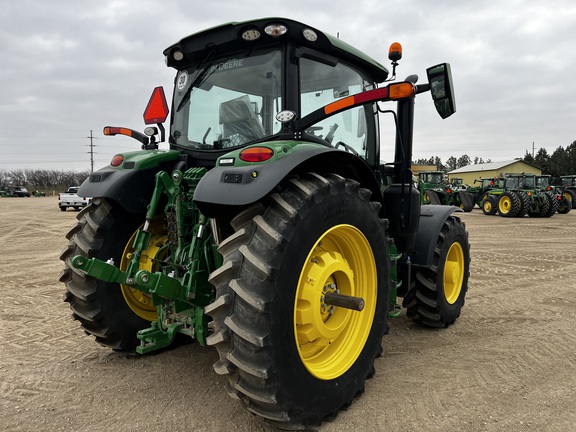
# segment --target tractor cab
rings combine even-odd
[[[318,143],[353,153],[375,165],[378,160],[378,124],[375,103],[361,104],[306,123],[301,120],[319,109],[357,94],[376,89],[378,84],[385,81],[389,74],[386,68],[368,57],[356,51],[340,40],[297,22],[283,19],[274,21],[260,20],[225,25],[200,34],[192,35],[164,50],[167,65],[177,70],[173,98],[173,106],[169,139],[170,147],[193,155],[201,159],[213,159],[232,150],[260,143],[298,138],[302,142]],[[207,39],[218,40],[217,44],[206,43]],[[263,157],[251,155],[247,158]]]
[[[167,65],[176,69],[169,137],[170,148],[189,155],[188,165],[214,166],[219,157],[233,150],[278,141],[292,141],[320,144],[350,153],[361,158],[375,170],[379,168],[380,153],[379,142],[378,101],[408,99],[420,92],[431,90],[437,110],[444,119],[455,111],[449,64],[442,64],[428,69],[429,83],[416,87],[417,77],[413,74],[407,81],[378,88],[383,83],[395,78],[395,69],[401,56],[401,45],[393,43],[389,53],[393,69],[391,78],[387,68],[339,39],[298,22],[285,19],[263,19],[240,23],[231,23],[186,37],[164,51]],[[409,109],[403,119],[397,117],[398,139],[410,152],[397,148],[396,166],[403,160],[404,166],[410,167],[412,114]],[[272,152],[257,146],[238,159],[250,162],[267,160]]]

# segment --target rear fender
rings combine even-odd
[[[428,266],[432,264],[434,250],[437,239],[444,223],[453,212],[462,212],[463,210],[457,207],[452,206],[434,205],[426,205],[421,207],[420,219],[414,247],[411,256],[411,261],[413,265],[424,266]]]
[[[91,198],[102,197],[108,198],[118,202],[126,211],[137,213],[145,213],[153,192],[155,184],[155,174],[161,170],[171,172],[181,153],[177,151],[145,151],[125,153],[124,163],[117,167],[107,166],[91,174],[80,187],[77,195]]]
[[[351,178],[358,181],[364,187],[373,191],[371,200],[381,202],[382,198],[377,180],[369,166],[360,158],[344,151],[324,146],[318,146],[296,151],[272,162],[256,163],[246,166],[218,166],[209,171],[200,181],[194,193],[194,200],[203,214],[208,217],[216,217],[236,212],[238,207],[248,206],[260,200],[276,188],[286,177],[300,172],[335,173],[347,178]]]

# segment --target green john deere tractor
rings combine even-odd
[[[474,181],[474,185],[470,186],[466,189],[467,191],[472,197],[473,202],[486,212],[484,208],[484,204],[488,197],[488,191],[495,189],[502,189],[504,184],[504,178],[495,177],[493,178],[489,178],[477,179]],[[492,206],[492,202],[487,204],[487,209],[490,213],[493,209],[494,214],[497,210],[497,206]],[[479,185],[475,184],[479,183]]]
[[[565,176],[560,177],[563,189],[563,193],[567,200],[571,201],[572,209],[576,208],[576,175],[569,175]]]
[[[443,181],[443,173],[440,171],[432,171],[428,172],[419,172],[420,179],[419,186],[422,204],[444,205],[460,207],[464,212],[471,212],[474,206],[473,196],[461,187],[450,184],[446,185]],[[460,185],[462,184],[460,178]]]
[[[496,213],[496,208],[501,217],[522,217],[527,214],[532,217],[550,217],[556,213],[558,208],[558,200],[555,194],[547,190],[541,190],[537,185],[536,180],[536,175],[520,173],[518,174],[506,174],[503,189],[490,189],[483,205],[483,209],[485,214],[491,215]]]
[[[438,64],[427,69],[428,82],[420,84],[416,75],[392,82],[402,49],[398,43],[391,45],[392,74],[379,63],[338,39],[292,19],[270,18],[222,25],[187,37],[163,51],[168,65],[176,70],[168,139],[170,150],[158,150],[158,143],[164,141],[168,106],[162,88],[156,88],[144,114],[146,133],[118,127],[105,127],[105,135],[128,135],[141,142],[143,150],[116,154],[109,165],[93,173],[80,188],[79,194],[94,197],[67,236],[69,243],[60,258],[66,263],[60,279],[66,286],[65,298],[84,330],[105,346],[144,354],[168,346],[180,334],[216,348],[220,356],[213,369],[229,379],[228,391],[249,412],[282,429],[314,428],[335,415],[364,390],[364,382],[374,374],[374,359],[381,354],[381,339],[388,330],[388,319],[403,312],[420,325],[443,328],[455,322],[464,304],[470,269],[469,241],[465,225],[453,214],[461,209],[444,206],[421,207],[419,194],[412,184],[411,161],[415,96],[430,91],[437,111],[443,119],[455,112],[450,64]],[[380,164],[379,113],[392,101],[397,108],[384,110],[396,120],[395,160],[387,165]],[[382,179],[389,176],[394,182],[386,186]]]
[[[552,196],[556,202],[556,209],[559,214],[568,214],[572,209],[572,196],[565,187],[552,185],[552,179],[551,175],[536,175],[536,186],[539,190]]]

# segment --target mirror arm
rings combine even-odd
[[[422,84],[418,84],[416,87],[416,94],[418,94],[426,92],[430,90],[430,88],[431,88],[429,83],[426,83]]]

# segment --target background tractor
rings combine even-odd
[[[497,204],[497,212],[503,217],[522,217],[527,214],[532,217],[550,217],[555,214],[558,208],[558,200],[555,194],[547,190],[543,191],[536,184],[536,175],[520,173],[518,174],[506,174],[503,189],[490,189],[483,205],[483,210],[485,214],[491,215],[496,213],[495,207]]]
[[[475,179],[473,186],[469,186],[466,190],[472,197],[474,204],[479,206],[480,208],[484,210],[484,203],[488,197],[488,191],[496,189],[502,189],[504,185],[504,178],[496,177],[492,178]],[[492,200],[487,206],[489,206],[488,213],[492,212],[492,208],[495,213],[497,210],[497,206],[493,206],[492,207]]]
[[[466,212],[470,212],[474,206],[473,197],[461,186],[462,182],[458,185],[448,184],[444,184],[443,179],[443,173],[440,171],[434,171],[432,172],[423,172],[419,173],[420,178],[419,187],[422,204],[443,205],[454,206],[459,207]]]
[[[560,177],[563,189],[563,193],[566,197],[571,203],[573,209],[576,208],[576,175],[570,175],[566,176],[562,176]]]
[[[571,211],[572,207],[572,195],[562,186],[554,186],[552,183],[552,177],[549,175],[536,175],[536,187],[541,191],[552,195],[557,202],[556,209],[559,214],[566,214]]]
[[[189,36],[164,50],[167,65],[176,70],[167,150],[158,149],[164,139],[168,105],[162,88],[155,88],[144,114],[145,134],[121,127],[105,127],[105,135],[128,135],[140,142],[143,150],[115,154],[109,165],[90,175],[78,193],[94,198],[67,235],[69,243],[60,258],[66,263],[61,277],[73,315],[96,341],[114,349],[147,353],[169,346],[179,334],[216,348],[220,356],[213,369],[228,378],[227,391],[248,411],[281,429],[312,429],[334,416],[364,390],[364,382],[374,374],[374,359],[381,354],[381,338],[388,330],[388,319],[403,312],[418,324],[442,328],[455,322],[464,304],[470,269],[470,248],[465,224],[453,213],[461,209],[444,206],[420,206],[419,194],[412,184],[411,161],[415,97],[429,91],[442,119],[455,113],[450,67],[446,62],[427,68],[427,82],[421,84],[415,75],[393,82],[402,47],[395,42],[389,49],[393,72],[344,42],[307,25],[289,19],[271,18],[221,25]],[[379,113],[387,113],[396,129],[392,163],[380,164]]]
[[[421,198],[421,203],[425,205],[428,204],[441,205],[441,201],[438,196],[437,192],[442,190],[444,185],[443,175],[444,177],[443,171],[423,171],[418,173],[418,186]]]

